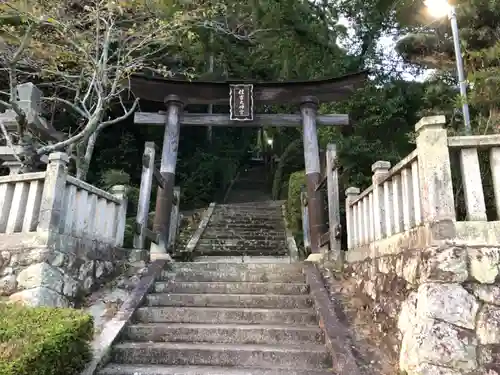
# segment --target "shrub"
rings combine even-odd
[[[0,304],[0,374],[5,375],[71,375],[80,373],[91,358],[91,352],[89,344],[93,334],[93,324],[92,317],[78,310],[40,307],[36,308],[27,307],[17,304]]]
[[[301,191],[302,186],[306,184],[305,177],[305,171],[299,171],[291,174],[289,179],[288,186],[287,209],[287,220],[290,228],[294,233],[298,232],[302,230],[302,220],[301,203],[300,199]]]

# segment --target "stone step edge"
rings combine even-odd
[[[180,366],[158,365],[135,365],[114,363],[110,363],[106,366],[98,371],[96,375],[134,375],[138,374],[145,375],[200,375],[204,374],[211,375],[298,375],[333,375],[332,371],[324,370],[318,370],[272,367],[274,368],[240,367],[196,366],[198,365]]]
[[[317,325],[309,324],[311,325],[301,324],[296,325],[286,324],[278,324],[240,323],[193,323],[171,322],[167,322],[165,323],[136,323],[128,324],[128,327],[155,328],[170,328],[174,329],[177,328],[200,329],[218,329],[222,328],[227,329],[256,330],[293,330],[307,332],[322,332],[321,328]]]
[[[210,343],[172,342],[122,342],[114,344],[115,348],[131,349],[152,347],[164,349],[179,350],[199,350],[222,351],[232,350],[233,351],[245,351],[254,352],[258,351],[288,353],[292,352],[299,353],[328,353],[326,345],[314,344],[301,344],[297,345],[285,344],[277,344],[273,345],[269,344],[232,344]]]

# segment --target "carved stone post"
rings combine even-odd
[[[423,117],[415,126],[415,130],[417,134],[416,142],[418,154],[420,197],[422,204],[422,215],[424,223],[430,226],[432,239],[437,240],[455,238],[455,222],[456,218],[450,161],[448,146],[447,130],[443,127],[446,122],[445,116],[437,116]]]
[[[60,152],[55,152],[49,155],[49,163],[47,167],[40,207],[39,222],[37,228],[37,232],[48,232],[59,233],[59,227],[62,220],[64,220],[65,211],[64,202],[64,194],[66,186],[66,181],[68,173],[67,168],[69,158],[67,154]]]
[[[169,95],[165,100],[167,111],[164,137],[161,160],[160,172],[165,182],[164,188],[158,188],[156,204],[156,209],[153,227],[153,230],[159,234],[159,240],[158,244],[151,243],[151,260],[162,259],[168,259],[167,248],[169,233],[175,178],[175,172],[177,157],[179,140],[180,124],[180,115],[183,107],[182,103],[178,97],[174,95]]]
[[[320,253],[319,242],[321,234],[326,231],[323,212],[323,203],[320,192],[316,191],[316,187],[320,181],[320,168],[319,149],[317,135],[316,121],[318,101],[315,97],[306,97],[302,99],[301,110],[303,130],[304,154],[308,201],[308,207],[311,241],[311,253]]]

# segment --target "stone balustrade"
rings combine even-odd
[[[424,117],[416,126],[416,149],[393,167],[386,161],[378,161],[372,165],[373,174],[372,185],[363,191],[355,187],[351,187],[346,190],[346,215],[348,238],[347,261],[357,261],[397,252],[404,248],[419,248],[434,244],[444,240],[457,240],[476,245],[495,245],[500,243],[500,221],[487,221],[486,208],[481,174],[479,164],[478,149],[490,149],[490,160],[497,211],[500,214],[500,136],[447,136],[444,116]],[[456,150],[459,154],[467,215],[466,220],[457,220],[456,207],[456,197],[454,193],[450,160],[450,153]]]
[[[69,160],[66,154],[57,152],[50,155],[46,171],[0,177],[0,295],[9,295],[16,300],[22,300],[33,305],[65,306],[74,302],[77,296],[91,291],[95,285],[117,270],[127,259],[127,253],[121,248],[124,238],[127,201],[125,186],[114,186],[109,193],[68,175],[67,165]]]

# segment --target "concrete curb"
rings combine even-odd
[[[198,227],[191,237],[189,241],[183,250],[178,252],[181,254],[184,253],[192,253],[196,247],[209,223],[211,217],[214,211],[216,204],[215,202],[211,202],[209,206],[205,211],[201,220]]]
[[[156,260],[149,265],[146,273],[137,285],[128,298],[123,304],[115,316],[109,321],[105,323],[102,331],[98,337],[94,339],[92,343],[93,359],[79,375],[93,375],[97,369],[103,366],[109,360],[110,348],[125,326],[131,318],[136,310],[142,303],[145,297],[150,290],[154,283],[156,278],[161,272],[167,262],[166,260]]]
[[[281,206],[282,212],[282,214],[285,225],[285,232],[287,245],[289,252],[291,262],[295,262],[299,261],[299,253],[297,245],[292,232],[289,228],[288,223],[286,219],[286,209],[285,204],[287,203],[285,203]]]
[[[317,265],[310,262],[304,262],[304,271],[307,283],[310,287],[310,293],[313,298],[316,311],[320,321],[320,326],[325,333],[326,345],[332,356],[334,374],[342,375],[362,375],[351,349],[351,341],[350,336],[344,324],[340,322],[335,312],[335,308],[334,304],[330,299],[326,289],[319,269]]]

